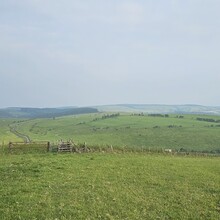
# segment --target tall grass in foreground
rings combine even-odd
[[[57,154],[45,153],[47,154],[1,155],[0,166],[0,219],[120,219],[219,219],[220,209],[220,161],[219,157],[214,158],[167,156],[156,154],[151,155],[147,154],[133,153],[116,154],[112,153],[64,154]]]

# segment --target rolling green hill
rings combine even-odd
[[[76,143],[82,143],[86,142],[88,146],[111,146],[121,148],[125,147],[130,148],[159,149],[171,148],[172,149],[186,151],[191,151],[220,152],[220,116],[194,115],[168,115],[169,117],[159,114],[148,115],[138,114],[121,114],[121,115],[109,113],[109,114],[96,113],[92,114],[73,116],[58,117],[54,119],[48,118],[15,121],[10,126],[15,126],[17,131],[28,136],[33,141],[47,140],[51,141],[66,140],[71,139]],[[9,141],[8,137],[5,132],[0,135],[0,140]],[[13,140],[14,135],[12,135],[10,140]],[[4,123],[2,126],[6,126]]]
[[[149,104],[121,104],[117,105],[112,105],[96,106],[96,107],[99,111],[108,112],[135,112],[154,113],[160,113],[179,114],[205,114],[216,115],[220,115],[220,107],[215,107],[196,105],[159,105],[153,104],[155,105]]]
[[[0,118],[45,118],[65,116],[70,115],[81,114],[101,112],[119,112],[138,113],[142,113],[140,112],[146,113],[179,114],[197,114],[216,115],[220,115],[220,107],[215,107],[196,105],[161,105],[139,104],[120,104],[118,105],[108,105],[89,107],[73,107],[51,108],[24,108],[12,107],[8,108],[0,109]]]
[[[86,107],[82,108],[76,108],[78,107],[72,108],[27,108],[21,108],[14,107],[10,108],[0,109],[0,118],[41,118],[58,117],[68,115],[85,114],[98,112],[97,109],[93,108]]]
[[[23,119],[0,119],[0,143],[20,140],[9,130],[13,128],[21,134],[30,137],[32,141],[47,140],[54,142],[61,139],[73,139],[75,143],[85,143],[92,147],[107,147],[111,145],[119,150],[125,147],[129,150],[115,151],[111,153],[100,152],[80,154],[71,154],[45,153],[46,149],[27,152],[9,153],[6,147],[0,147],[0,190],[0,219],[147,219],[219,219],[220,203],[219,199],[220,189],[219,173],[220,165],[218,156],[179,156],[179,154],[156,154],[152,152],[148,153],[148,149],[162,149],[169,148],[182,151],[191,151],[220,153],[220,116],[201,115],[159,114],[125,113],[121,114],[115,113],[92,113],[51,118]],[[146,150],[141,153],[129,153],[135,149]]]

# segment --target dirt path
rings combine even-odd
[[[14,134],[18,137],[23,139],[25,143],[30,143],[31,141],[31,140],[28,135],[23,134],[19,132],[16,130],[16,126],[15,125],[13,126],[14,125],[9,125],[10,131],[10,132]]]

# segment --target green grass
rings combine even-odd
[[[163,148],[170,148],[178,150],[181,148],[188,150],[201,151],[220,151],[220,124],[195,120],[198,117],[212,118],[216,120],[220,120],[220,116],[184,115],[184,119],[176,118],[176,115],[172,115],[168,118],[141,116],[133,116],[126,114],[122,114],[121,116],[114,118],[101,119],[102,114],[91,114],[87,115],[61,117],[54,119],[37,119],[24,121],[16,124],[19,132],[28,135],[33,141],[41,140],[56,141],[61,139],[65,140],[72,139],[77,143],[82,143],[86,142],[88,146],[104,146],[111,145],[114,147],[127,147],[160,149]],[[4,138],[5,140],[5,135],[0,134],[0,140]],[[100,120],[93,120],[97,118]]]
[[[0,117],[0,145],[8,143],[10,141],[18,141],[20,140],[17,136],[10,132],[9,125],[9,124],[13,123],[14,119],[1,119]]]
[[[40,148],[36,146],[27,150],[13,151],[10,155],[5,147],[1,147],[0,152],[0,219],[105,219],[219,219],[220,213],[220,157],[198,157],[163,154],[131,153],[120,151],[116,153],[57,154],[45,153],[46,145]],[[87,144],[95,147],[100,146],[113,145],[113,147],[129,147],[133,149],[146,148],[152,148],[156,149],[167,148],[179,149],[182,147],[189,150],[206,151],[220,150],[220,128],[218,123],[212,123],[196,120],[197,117],[212,118],[219,121],[219,116],[207,116],[185,115],[183,119],[176,118],[176,115],[172,115],[168,118],[141,116],[133,116],[125,114],[115,118],[101,119],[102,113],[76,116],[61,117],[54,119],[37,119],[17,121],[13,126],[21,133],[28,135],[33,140],[45,140],[56,141],[60,139],[71,139],[79,143],[87,142]],[[0,142],[20,140],[9,131],[9,126],[15,120],[11,119],[0,119]]]
[[[126,154],[97,154],[42,154],[8,155],[3,156],[0,161],[0,219],[113,219],[214,219],[219,219],[220,209],[220,162],[219,158],[185,157],[179,157],[159,155],[137,154],[126,153]]]

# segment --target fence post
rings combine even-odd
[[[12,142],[9,142],[9,152],[11,152],[12,146]]]
[[[47,152],[49,152],[50,148],[50,142],[47,142]]]
[[[113,146],[111,144],[111,148],[110,146],[111,150],[111,152],[115,151],[113,150]]]

